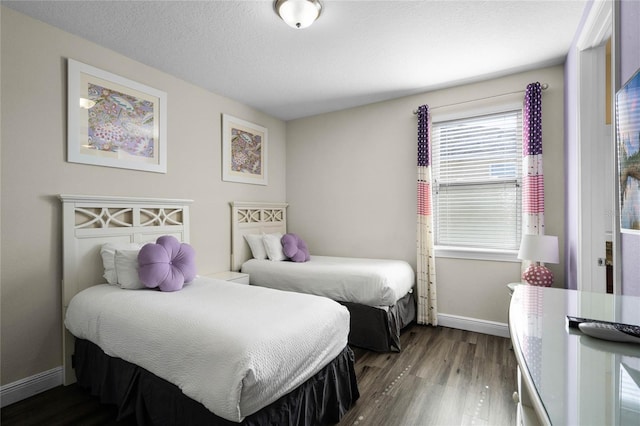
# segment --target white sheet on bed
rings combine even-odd
[[[242,272],[250,274],[250,284],[260,286],[324,296],[337,301],[358,303],[370,306],[392,306],[412,289],[415,279],[413,270],[407,262],[396,260],[317,256],[311,256],[311,261],[298,263],[289,261],[273,262],[274,261],[252,259],[242,264]]]
[[[180,291],[167,293],[154,290],[126,290],[105,284],[91,287],[79,293],[72,299],[66,314],[65,325],[74,336],[92,341],[107,354],[134,363],[178,386],[184,394],[201,403],[218,416],[238,422],[297,387],[335,358],[346,347],[349,328],[349,313],[344,307],[328,299],[199,277]]]

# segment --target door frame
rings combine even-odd
[[[604,244],[597,248],[594,243],[599,238],[594,238],[592,230],[597,227],[597,232],[603,234],[602,219],[594,216],[602,213],[611,218],[610,230],[613,243],[614,293],[620,293],[618,275],[619,238],[617,223],[617,188],[614,177],[602,185],[608,185],[607,191],[610,195],[604,196],[593,190],[589,173],[596,168],[602,156],[596,141],[601,135],[594,124],[603,119],[598,109],[585,107],[595,102],[601,104],[606,99],[601,90],[604,86],[603,70],[604,66],[604,45],[610,38],[612,42],[611,55],[611,78],[616,75],[615,59],[614,14],[615,6],[612,0],[593,2],[577,41],[578,85],[577,103],[578,107],[578,135],[577,142],[578,164],[578,217],[577,290],[600,292],[606,292],[605,280],[606,268],[597,266],[598,259],[606,257]],[[615,143],[608,145],[612,151],[607,153],[611,160],[612,174],[617,174]],[[611,142],[615,141],[615,127],[612,123],[609,132]],[[611,104],[613,109],[615,90],[611,90]],[[606,212],[600,206],[605,205],[612,207]],[[617,87],[612,80],[611,88]]]

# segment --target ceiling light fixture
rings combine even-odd
[[[300,29],[310,26],[319,16],[322,10],[322,6],[319,0],[275,0],[275,9],[278,14],[287,24],[293,28]]]

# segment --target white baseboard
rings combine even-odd
[[[60,366],[24,379],[5,385],[0,388],[0,405],[3,407],[30,397],[63,384],[63,368]]]
[[[438,314],[438,325],[453,328],[476,332],[486,334],[509,338],[510,336],[508,326],[506,323],[502,323],[478,319],[446,314]]]

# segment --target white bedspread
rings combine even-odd
[[[407,262],[395,260],[317,256],[311,256],[311,260],[307,262],[276,261],[252,259],[242,264],[242,272],[250,274],[250,283],[254,285],[324,296],[340,302],[352,302],[370,306],[392,306],[412,289],[415,279],[414,271]]]
[[[74,336],[96,343],[107,354],[133,363],[178,386],[184,394],[201,403],[218,416],[236,422],[266,406],[303,383],[335,358],[346,347],[349,328],[349,313],[343,306],[324,298],[232,283],[225,281],[199,277],[180,291],[167,293],[154,290],[125,290],[105,284],[91,287],[79,293],[72,299],[66,314],[65,325]]]

